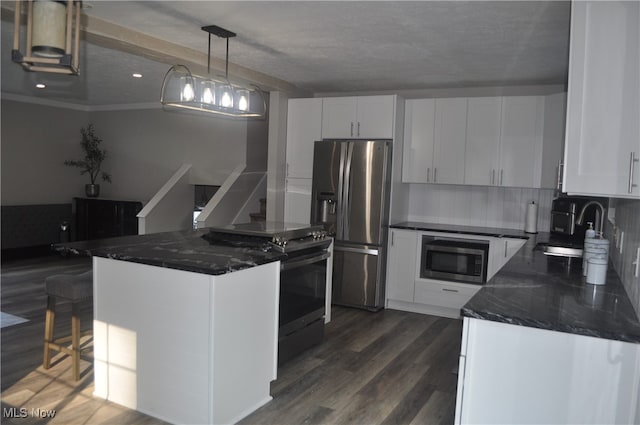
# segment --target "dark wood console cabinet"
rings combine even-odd
[[[135,201],[123,201],[92,198],[74,198],[75,223],[76,231],[75,240],[86,240],[138,234],[138,220],[136,216],[142,208],[142,203]]]

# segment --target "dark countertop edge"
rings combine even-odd
[[[488,312],[480,312],[463,307],[460,311],[461,316],[471,318],[519,326],[523,326],[543,330],[552,331],[604,339],[633,343],[640,343],[640,335],[616,332],[611,332],[580,327],[574,327],[562,324],[531,320],[513,317],[506,317]]]
[[[457,225],[444,224],[420,222],[399,222],[389,226],[389,228],[422,231],[427,231],[447,233],[453,233],[471,235],[476,235],[492,237],[503,237],[524,239],[528,239],[535,234],[524,233],[524,231],[515,229],[506,229],[486,227],[480,227]]]

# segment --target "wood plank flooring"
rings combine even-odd
[[[325,341],[281,367],[271,387],[272,401],[241,421],[241,424],[447,424],[453,422],[457,377],[455,373],[460,347],[461,321],[390,310],[375,313],[333,306],[333,320],[326,328]],[[92,396],[93,388],[93,371],[90,362],[81,362],[82,377],[77,383],[71,379],[70,360],[59,355],[54,358],[54,366],[47,371],[41,367],[46,299],[43,282],[46,276],[65,272],[78,273],[90,267],[90,259],[45,257],[40,259],[14,261],[1,264],[1,311],[29,319],[26,323],[3,328],[1,332],[1,371],[2,423],[17,424],[45,423],[60,424],[165,424],[159,420]],[[70,330],[70,304],[59,303],[56,331],[66,335]],[[82,310],[82,329],[91,326],[92,308],[89,302]],[[56,409],[54,418],[39,418],[33,409]],[[10,418],[9,408],[26,408],[27,418]]]

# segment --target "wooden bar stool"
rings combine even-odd
[[[91,331],[80,333],[79,302],[91,300],[93,296],[93,279],[92,270],[80,274],[76,275],[70,274],[53,275],[45,279],[45,288],[47,295],[47,307],[45,323],[44,358],[43,365],[44,369],[49,369],[51,364],[51,351],[53,350],[64,353],[70,356],[72,360],[73,377],[76,382],[80,376],[79,368],[80,358],[83,350],[80,346],[81,337],[91,334]],[[71,335],[54,340],[55,310],[57,297],[68,300],[72,302]],[[62,344],[71,341],[71,348]]]

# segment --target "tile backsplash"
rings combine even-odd
[[[615,229],[612,223],[608,222],[605,227],[605,235],[610,241],[611,246],[610,253],[610,258],[612,263],[624,285],[638,316],[640,316],[640,277],[634,277],[635,267],[632,263],[636,260],[637,251],[640,247],[640,200],[618,199],[611,199],[610,204],[615,206],[615,225],[624,235],[622,239],[623,251],[621,254],[619,249],[615,249]]]
[[[532,201],[538,204],[537,223],[538,231],[548,232],[550,227],[550,214],[552,202],[555,196],[555,191],[551,189],[534,189],[476,186],[449,185],[410,184],[409,220],[448,224],[503,228],[524,230],[525,225],[527,205]]]

